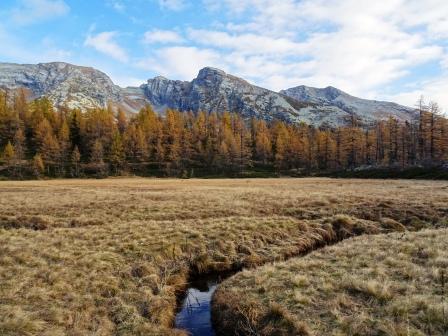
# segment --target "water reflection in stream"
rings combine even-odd
[[[191,282],[179,312],[177,313],[175,321],[175,327],[178,329],[183,329],[193,336],[216,336],[211,321],[211,300],[219,282],[221,282],[221,278],[217,276],[208,276],[207,278],[198,280]]]

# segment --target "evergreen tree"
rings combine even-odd
[[[72,176],[75,177],[79,177],[80,175],[80,171],[81,155],[77,146],[75,146],[71,154],[71,168]]]

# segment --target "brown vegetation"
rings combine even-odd
[[[27,103],[25,93],[20,91],[12,98],[0,90],[0,175],[13,178],[65,177],[127,175],[195,177],[206,176],[271,176],[280,174],[298,176],[320,171],[326,174],[348,170],[351,174],[356,169],[371,171],[375,168],[388,169],[397,173],[417,167],[433,172],[433,176],[447,177],[446,164],[448,160],[448,120],[442,116],[436,104],[426,105],[421,101],[418,118],[407,122],[401,122],[391,117],[371,125],[360,125],[354,116],[348,125],[333,128],[322,126],[318,128],[305,124],[290,124],[277,120],[268,122],[256,119],[246,120],[236,113],[187,113],[168,109],[164,116],[158,115],[149,105],[128,119],[121,110],[115,111],[110,107],[106,109],[93,109],[85,112],[63,108],[55,110],[49,100],[44,98]]]
[[[176,303],[176,293],[184,288],[189,272],[205,272],[260,265],[269,261],[279,261],[336,240],[359,234],[388,232],[405,228],[416,229],[446,225],[448,191],[446,182],[342,180],[321,179],[199,180],[110,179],[106,180],[69,180],[14,182],[0,182],[0,335],[171,335]],[[269,305],[270,317],[284,330],[300,330],[305,335],[310,329],[279,303]],[[297,278],[299,284],[308,280]]]
[[[382,335],[386,336],[413,335],[448,335],[448,283],[447,279],[448,257],[447,243],[448,239],[448,229],[438,229],[383,235],[357,237],[312,253],[304,258],[294,258],[285,262],[265,266],[254,270],[242,272],[221,284],[214,298],[215,318],[221,330],[228,330],[232,335],[236,328],[238,335]]]

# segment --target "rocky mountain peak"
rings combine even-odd
[[[343,113],[350,115],[354,114],[364,121],[368,123],[387,118],[391,115],[400,120],[409,120],[415,117],[415,110],[395,103],[363,99],[352,96],[343,91],[331,86],[324,88],[316,88],[301,85],[299,86],[280,91],[283,94],[296,100],[320,106],[322,109],[329,107],[337,109]]]
[[[198,75],[195,80],[203,80],[218,79],[222,79],[226,77],[226,73],[222,70],[216,68],[210,67],[205,67],[199,71]]]
[[[340,95],[344,94],[344,92],[332,86],[329,86],[324,89],[325,97],[326,95],[327,99],[333,100],[340,96]]]
[[[210,67],[206,67],[201,69],[198,74],[196,78],[191,81],[192,86],[196,86],[206,88],[216,88],[220,86],[225,81],[228,76],[225,72],[219,69]]]
[[[245,80],[213,67],[206,67],[200,70],[196,78],[190,81],[171,80],[161,76],[150,79],[139,87],[120,88],[104,73],[93,68],[78,66],[62,62],[27,64],[0,63],[0,88],[12,89],[27,88],[33,98],[46,96],[52,100],[56,106],[64,106],[83,109],[106,106],[111,103],[122,108],[128,112],[136,112],[147,103],[152,104],[156,111],[163,112],[167,107],[182,111],[231,112],[239,113],[246,118],[254,117],[266,120],[280,119],[291,123],[304,122],[315,125],[336,126],[347,123],[355,113],[365,124],[380,119],[386,119],[391,115],[402,120],[409,120],[415,114],[414,110],[394,103],[373,101],[354,97],[336,88],[330,86],[322,89],[304,86],[303,85],[284,90],[279,93],[253,85]]]
[[[31,98],[38,98],[45,95],[54,102],[55,106],[61,106],[65,105],[72,108],[91,108],[100,106],[105,107],[109,101],[120,101],[122,98],[121,89],[113,83],[111,79],[105,74],[92,68],[77,66],[62,62],[54,62],[50,63],[42,63],[34,65],[30,64],[24,64],[0,63],[0,87],[13,90],[23,87],[27,89],[31,94]]]

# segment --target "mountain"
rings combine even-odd
[[[247,118],[254,117],[266,120],[280,119],[292,123],[305,122],[310,124],[335,126],[348,123],[354,114],[364,123],[370,123],[379,119],[384,119],[391,115],[401,120],[409,120],[415,114],[414,110],[394,103],[373,101],[353,97],[335,88],[330,87],[323,89],[300,86],[284,90],[279,93],[253,85],[243,79],[236,77],[216,68],[207,67],[199,71],[198,76],[191,81],[172,80],[159,76],[149,80],[139,87],[120,88],[104,73],[93,68],[79,66],[60,62],[33,64],[24,64],[0,63],[0,87],[12,90],[25,87],[32,99],[45,96],[51,99],[57,107],[62,106],[84,109],[107,106],[109,103],[130,113],[136,112],[146,104],[151,103],[155,110],[161,112],[168,108],[184,111],[214,111],[218,112],[229,111],[239,113]]]
[[[102,72],[90,67],[83,67],[61,62],[52,62],[54,63],[25,64],[0,63],[0,88],[5,88],[11,90],[25,88],[33,99],[46,96],[52,100],[57,107],[65,105],[71,108],[78,108],[85,109],[97,107],[105,107],[110,102],[122,107],[127,110],[133,110],[137,111],[140,107],[133,99],[129,99],[120,87],[114,84],[110,78]]]
[[[280,91],[280,93],[299,101],[305,102],[317,106],[321,109],[326,108],[335,109],[340,113],[353,114],[357,116],[364,122],[371,122],[376,120],[385,119],[391,115],[400,120],[408,120],[415,116],[415,109],[414,109],[390,102],[363,99],[352,96],[336,88],[330,86],[325,88],[316,88],[303,85]]]
[[[335,126],[351,122],[352,115],[356,115],[361,123],[368,124],[380,119],[386,119],[391,115],[401,120],[410,120],[415,114],[416,110],[393,103],[361,99],[349,95],[333,87],[322,89],[300,86],[277,93],[251,84],[244,80],[226,73],[218,69],[207,67],[200,71],[197,77],[190,82],[170,80],[160,76],[151,79],[141,87],[147,100],[158,110],[169,108],[181,110],[206,111],[236,111],[247,117],[255,117],[270,120],[275,118],[294,123],[303,121],[310,124]]]
[[[141,86],[148,101],[157,109],[171,108],[186,111],[190,110],[195,111],[217,112],[232,111],[240,113],[247,118],[254,117],[269,120],[276,118],[290,122],[307,121],[309,116],[299,113],[300,103],[278,93],[253,85],[242,79],[228,74],[221,70],[209,67],[201,69],[197,77],[190,82],[170,80],[160,76],[149,80],[146,84]]]

